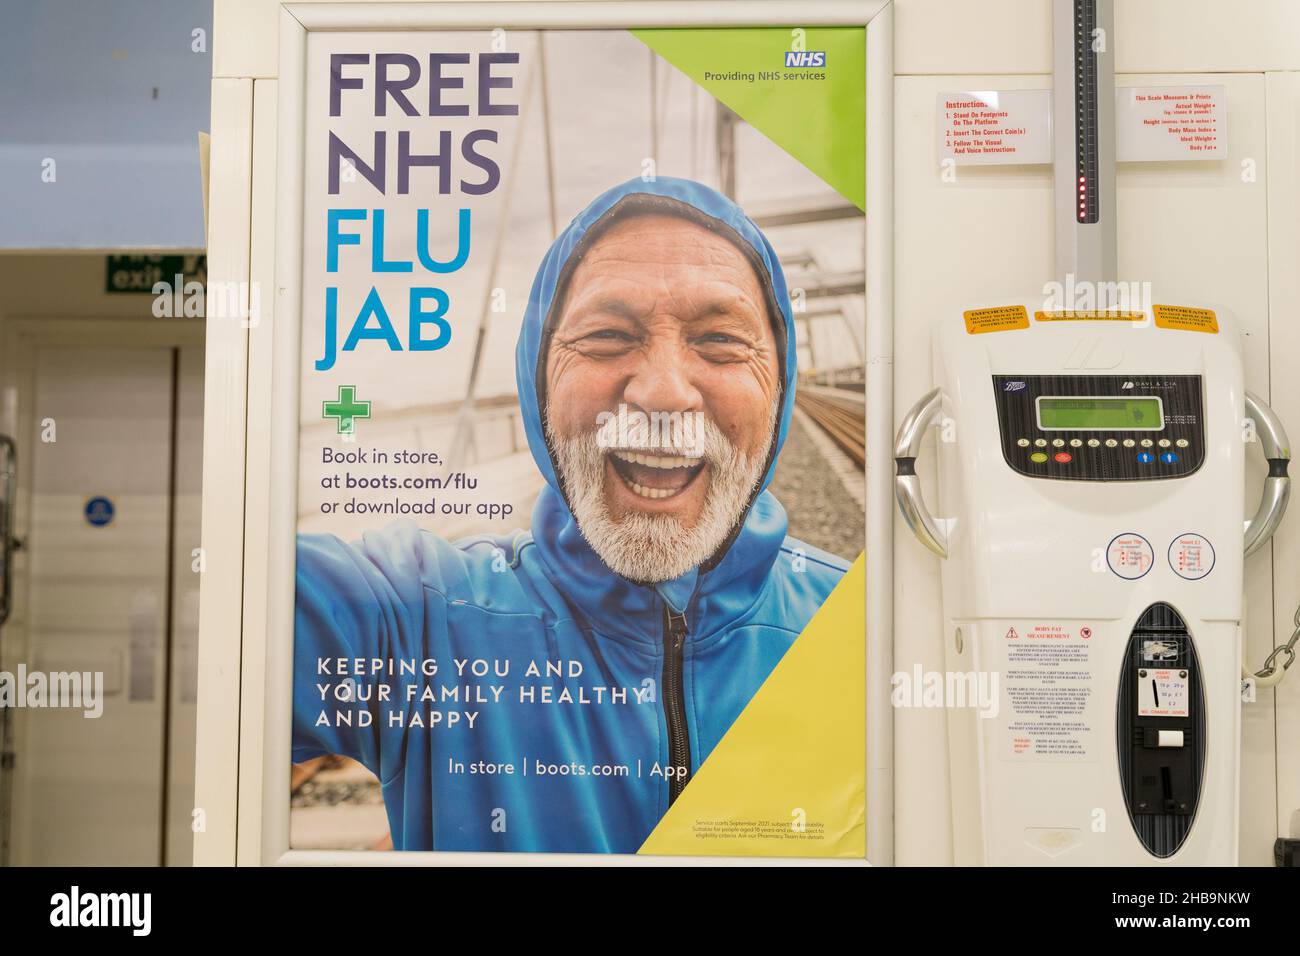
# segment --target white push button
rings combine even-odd
[[[1169,747],[1173,747],[1180,748],[1184,746],[1184,732],[1180,730],[1160,730],[1158,733],[1158,746],[1162,748]]]

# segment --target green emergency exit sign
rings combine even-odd
[[[184,255],[128,255],[107,257],[106,293],[154,293],[156,283],[167,283],[170,289],[183,288],[191,281],[206,285],[206,256],[201,254]]]

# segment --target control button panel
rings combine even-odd
[[[1205,459],[1201,377],[1196,375],[1150,376],[1114,375],[994,375],[992,380],[1005,460],[1018,473],[1039,478],[1104,481],[1156,480],[1184,477],[1196,471]]]

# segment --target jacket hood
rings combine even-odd
[[[769,298],[768,306],[778,344],[782,381],[781,406],[776,435],[763,477],[741,527],[715,559],[715,564],[731,564],[738,544],[746,538],[747,525],[761,524],[770,538],[773,511],[781,508],[765,491],[775,470],[776,459],[786,437],[793,406],[796,375],[796,339],[787,286],[776,253],[761,231],[734,202],[707,186],[689,180],[661,177],[649,182],[637,178],[607,190],[583,210],[556,239],[544,257],[533,282],[516,350],[516,377],[521,410],[530,451],[549,488],[543,490],[538,507],[551,511],[562,507],[565,514],[534,515],[534,532],[540,531],[539,520],[553,532],[558,530],[557,519],[567,518],[569,540],[576,539],[576,523],[568,509],[545,434],[539,385],[557,300],[563,296],[570,275],[594,237],[625,212],[654,212],[681,216],[713,230],[736,244],[748,256]],[[762,498],[764,520],[755,523],[755,511]],[[744,547],[750,564],[762,557]],[[769,566],[781,544],[778,539],[767,562]],[[779,538],[784,538],[785,522],[781,513]],[[575,555],[584,564],[595,555]],[[694,574],[688,574],[690,591],[694,591]],[[535,534],[544,551],[552,550]]]

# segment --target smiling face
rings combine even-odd
[[[585,537],[613,570],[634,580],[651,582],[674,578],[711,556],[740,518],[763,474],[780,407],[780,365],[763,289],[748,259],[732,242],[692,222],[669,215],[639,214],[619,222],[592,244],[574,273],[551,337],[546,366],[547,434],[576,518]]]

